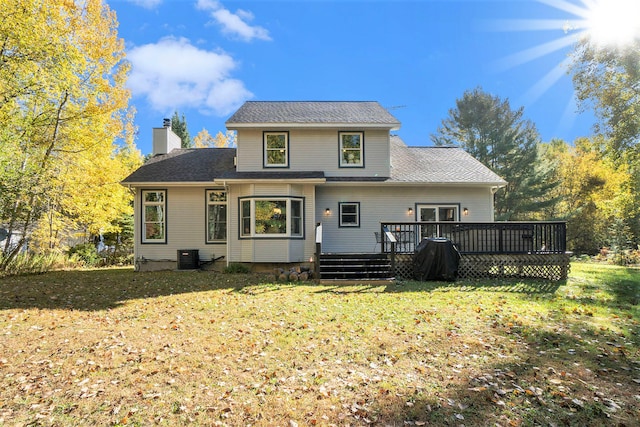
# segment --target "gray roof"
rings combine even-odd
[[[238,172],[235,171],[231,172],[227,172],[221,175],[218,179],[225,179],[230,180],[234,179],[245,180],[267,180],[271,179],[284,180],[316,179],[325,179],[325,174],[321,171],[270,171],[248,172]]]
[[[323,125],[372,125],[394,127],[398,127],[401,123],[377,102],[371,101],[250,101],[244,103],[226,122],[227,128],[234,128],[235,126],[259,124],[295,124],[308,125],[312,124]]]
[[[167,154],[157,155],[149,159],[146,163],[123,180],[122,184],[147,183],[159,183],[212,182],[216,179],[236,179],[249,180],[272,179],[323,179],[325,176],[323,171],[306,171],[302,172],[288,171],[237,172],[234,163],[236,148],[201,148],[199,149],[176,149]]]
[[[422,147],[408,146],[397,136],[391,136],[391,176],[389,182],[418,183],[475,184],[506,185],[506,181],[492,171],[461,148],[455,147]]]
[[[398,136],[391,136],[391,174],[390,178],[380,177],[326,177],[327,182],[376,182],[418,184],[467,184],[506,185],[505,181],[462,149],[453,147],[422,147],[406,146]],[[156,183],[201,183],[212,182],[216,179],[231,179],[250,180],[277,179],[293,180],[300,179],[323,179],[326,175],[321,171],[279,171],[237,172],[234,163],[236,148],[203,148],[199,149],[178,149],[166,154],[154,156],[121,182],[125,184]]]
[[[151,158],[142,166],[122,181],[122,183],[167,182],[210,182],[226,173],[235,171],[234,160],[236,148],[200,148],[198,149],[176,149],[167,154],[157,155]]]

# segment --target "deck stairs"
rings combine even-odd
[[[351,253],[347,254],[329,253],[324,253],[320,255],[320,280],[325,281],[388,281],[394,279],[391,266],[391,262],[386,254],[376,253],[357,254]]]

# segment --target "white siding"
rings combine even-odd
[[[469,211],[469,215],[461,217],[461,221],[491,221],[493,208],[491,188],[485,187],[421,187],[387,186],[382,185],[374,187],[329,186],[319,187],[316,196],[316,216],[323,224],[323,252],[370,252],[377,250],[374,232],[380,231],[380,222],[403,222],[416,220],[416,204],[452,204],[459,205],[461,211],[465,206]],[[360,227],[339,227],[339,202],[360,202]],[[325,214],[326,207],[332,211],[330,215]],[[413,215],[408,212],[410,206],[413,210]]]
[[[389,134],[387,130],[378,130],[348,129],[344,128],[336,129],[271,129],[289,132],[289,168],[263,168],[263,131],[255,129],[242,129],[238,131],[237,168],[239,172],[256,171],[324,171],[326,176],[367,177],[375,176],[388,177],[390,172]],[[347,130],[364,131],[364,168],[339,168],[340,158],[338,132]]]
[[[230,221],[228,262],[250,262],[281,263],[302,262],[307,261],[313,255],[315,246],[315,186],[311,184],[302,185],[282,184],[248,184],[231,186],[229,193]],[[254,196],[291,196],[304,197],[304,239],[281,239],[259,238],[253,239],[247,238],[239,239],[239,207],[238,198]]]
[[[142,217],[140,188],[137,190],[136,199],[135,231],[136,239],[135,258],[143,257],[148,260],[164,260],[177,261],[177,250],[190,249],[198,249],[200,261],[207,261],[220,256],[226,256],[226,244],[206,244],[206,188],[153,188],[153,190],[166,190],[167,198],[166,216],[167,222],[167,244],[141,244]],[[228,232],[232,232],[230,226]]]

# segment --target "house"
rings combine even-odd
[[[197,256],[196,264],[212,262],[219,266],[235,263],[250,263],[256,267],[307,264],[314,257],[316,223],[322,223],[323,251],[339,253],[367,253],[381,250],[375,235],[381,228],[381,222],[424,221],[477,222],[494,221],[493,194],[506,182],[463,150],[451,147],[409,147],[394,133],[401,123],[377,102],[246,102],[226,122],[227,129],[237,131],[237,148],[181,149],[179,139],[168,126],[153,129],[153,157],[121,183],[135,190],[135,255],[139,269],[149,270],[179,267],[181,253]]]

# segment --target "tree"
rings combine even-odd
[[[523,108],[513,111],[508,101],[484,92],[479,87],[471,91],[466,91],[460,99],[456,100],[456,108],[449,110],[449,115],[431,138],[436,145],[459,145],[478,160],[502,177],[508,182],[507,186],[496,193],[495,199],[496,219],[503,220],[518,220],[531,219],[546,206],[554,202],[548,196],[555,183],[550,179],[552,171],[538,160],[539,135],[534,125],[529,121],[523,119]]]
[[[577,97],[583,110],[591,106],[600,122],[595,125],[596,132],[607,137],[607,150],[617,158],[633,153],[637,161],[640,149],[640,39],[636,39],[633,44],[622,47],[601,47],[585,38],[576,47],[573,54],[573,62],[570,70],[573,75],[573,81]]]
[[[203,128],[194,138],[194,144],[196,148],[217,147],[215,148],[236,147],[236,133],[233,131],[227,131],[226,133],[218,132],[215,137],[212,137],[208,131]]]
[[[192,148],[193,144],[188,130],[186,118],[183,113],[181,118],[176,110],[171,119],[171,130],[177,135],[181,138],[181,148]]]
[[[578,253],[596,254],[602,246],[621,246],[620,241],[629,239],[630,233],[623,238],[618,230],[630,232],[628,220],[637,214],[638,207],[635,205],[632,190],[632,177],[626,164],[614,162],[603,153],[605,143],[598,137],[591,140],[584,138],[576,140],[573,147],[562,140],[555,140],[546,145],[544,156],[549,163],[556,163],[555,178],[559,184],[553,191],[558,201],[548,212],[550,216],[567,221],[567,235],[568,249]],[[610,232],[615,224],[616,233]]]
[[[574,85],[581,109],[593,108],[598,121],[594,127],[596,132],[602,137],[606,149],[605,153],[617,164],[625,162],[632,177],[630,185],[635,205],[640,207],[640,38],[636,37],[632,43],[619,46],[602,46],[587,38],[578,43],[574,51],[571,69]],[[640,212],[636,211],[626,221],[627,227],[637,246],[640,241]]]
[[[33,234],[39,242],[36,246],[52,249],[58,246],[61,233],[80,229],[90,233],[99,232],[130,207],[131,194],[117,183],[139,162],[139,154],[133,145],[132,112],[128,110],[129,92],[125,86],[129,66],[124,60],[124,43],[117,36],[117,23],[115,15],[101,0],[70,1],[66,0],[0,0],[0,165],[0,224],[18,238],[18,245],[11,247],[7,243],[0,251],[3,255],[0,268],[7,264]]]

